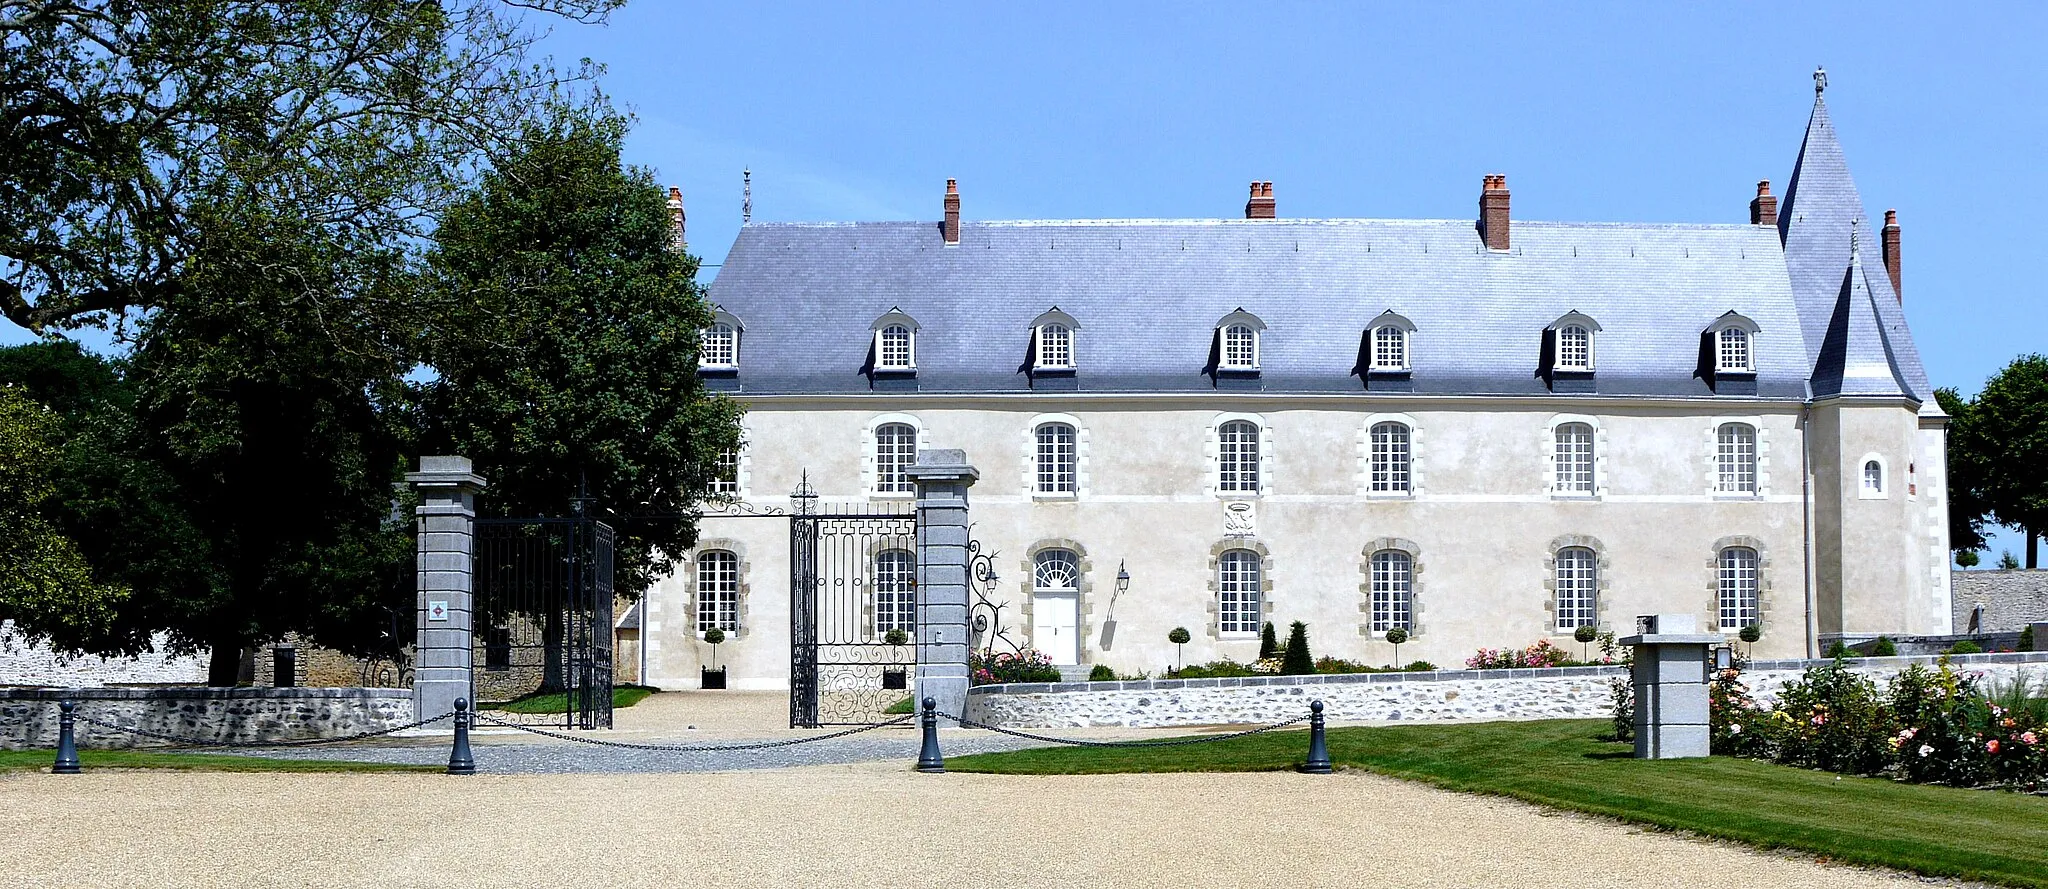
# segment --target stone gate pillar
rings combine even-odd
[[[968,490],[978,478],[978,471],[966,462],[964,451],[956,449],[919,450],[916,463],[904,470],[917,486],[916,580],[919,607],[918,652],[915,697],[921,702],[926,696],[936,699],[938,712],[964,716],[969,682],[967,657],[970,640],[969,615],[969,539]]]
[[[473,589],[475,497],[485,486],[485,479],[473,473],[470,459],[459,456],[422,456],[418,472],[407,473],[406,478],[419,492],[417,548],[417,640],[415,646],[413,692],[415,720],[451,712],[455,699],[472,697],[472,593]],[[453,729],[446,723],[435,728]]]
[[[1634,697],[1634,758],[1658,759],[1710,756],[1710,729],[1707,655],[1710,647],[1726,641],[1719,633],[1699,633],[1696,616],[1689,614],[1663,614],[1638,617],[1638,634],[1620,640],[1621,644],[1634,647],[1631,674]]]

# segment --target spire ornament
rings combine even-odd
[[[752,207],[751,194],[751,169],[743,169],[743,202],[742,207],[743,225],[750,223]]]
[[[1821,96],[1827,86],[1827,76],[1823,67],[1817,67],[1813,75],[1815,83],[1815,89],[1817,98]]]

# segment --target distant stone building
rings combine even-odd
[[[1690,611],[1727,634],[1760,623],[1759,657],[1800,656],[1821,639],[1951,631],[1943,417],[1903,317],[1897,218],[1871,224],[1819,92],[1782,201],[1760,182],[1747,224],[1573,223],[1514,219],[1505,176],[1484,177],[1476,219],[1282,219],[1271,183],[1254,183],[1243,219],[964,222],[959,191],[949,179],[940,222],[745,225],[710,290],[718,320],[704,335],[703,378],[747,405],[745,450],[728,456],[723,497],[777,506],[806,472],[828,509],[905,502],[914,495],[904,470],[922,448],[962,448],[981,475],[971,494],[974,537],[995,554],[1008,631],[1064,663],[1156,671],[1176,658],[1168,631],[1188,627],[1187,660],[1254,657],[1261,622],[1307,621],[1316,653],[1389,663],[1388,628],[1411,632],[1399,656],[1456,666],[1477,647],[1570,641],[1578,626],[1626,630],[1635,614]],[[640,623],[648,683],[691,688],[708,653],[701,632],[721,626],[733,688],[785,686],[790,672],[790,546],[787,523],[707,516],[698,546],[676,574],[649,590]],[[913,572],[908,549],[869,552],[867,633],[906,628]]]
[[[2048,621],[2048,570],[1973,570],[1953,572],[1953,632],[1960,634],[2016,632],[2031,623]],[[2048,649],[2048,638],[2036,643]]]

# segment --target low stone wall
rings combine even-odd
[[[990,685],[970,689],[967,713],[970,720],[1007,727],[1038,728],[1109,726],[1144,727],[1270,723],[1306,715],[1310,700],[1323,700],[1330,719],[1354,721],[1491,721],[1555,718],[1607,718],[1612,713],[1611,681],[1629,676],[1624,666],[1560,668],[1109,682]],[[2007,682],[2023,669],[2033,679],[2048,679],[2048,652],[1957,656],[1950,659],[1955,666]],[[1761,703],[1770,703],[1786,682],[1825,660],[1757,661],[1744,678]],[[1911,663],[1934,664],[1933,656],[1854,659],[1852,668],[1882,682]]]
[[[1953,631],[1958,634],[2016,632],[2029,623],[2048,620],[2048,569],[2032,570],[1961,570],[1952,572]]]
[[[29,643],[14,631],[13,621],[0,621],[0,686],[35,686],[58,685],[73,687],[112,685],[179,684],[204,683],[207,678],[207,665],[203,656],[178,656],[165,653],[169,638],[159,633],[155,640],[156,651],[133,657],[110,658],[88,655],[69,655],[57,652],[46,645]]]
[[[77,701],[77,714],[116,725],[216,742],[243,742],[336,737],[398,726],[412,721],[412,694],[408,688],[87,688],[0,690],[0,749],[48,748],[57,744],[61,700]],[[80,722],[74,728],[78,745],[87,748],[168,746],[167,742]]]

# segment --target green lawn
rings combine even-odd
[[[102,768],[123,769],[154,769],[238,772],[445,772],[445,766],[413,765],[340,761],[249,757],[245,756],[126,750],[82,750],[79,754],[82,769],[89,771]],[[55,758],[55,750],[0,750],[0,772],[51,768]]]
[[[529,695],[512,701],[495,703],[487,702],[481,705],[482,709],[524,714],[538,714],[563,713],[569,708],[565,692]],[[633,685],[617,685],[613,691],[613,705],[614,709],[632,706],[659,690],[653,687]]]
[[[1966,790],[1848,777],[1733,758],[1651,761],[1629,759],[1629,745],[1597,740],[1610,727],[1606,721],[1567,720],[1456,725],[1340,728],[1328,731],[1329,754],[1338,764],[1461,791],[1503,795],[1552,807],[1733,840],[1768,849],[1796,849],[1835,861],[2024,887],[2048,887],[2048,798],[2005,792]],[[948,758],[949,771],[1015,774],[1078,774],[1193,771],[1271,771],[1291,768],[1306,756],[1306,733],[1286,731],[1197,745],[1148,749],[1051,748]]]

